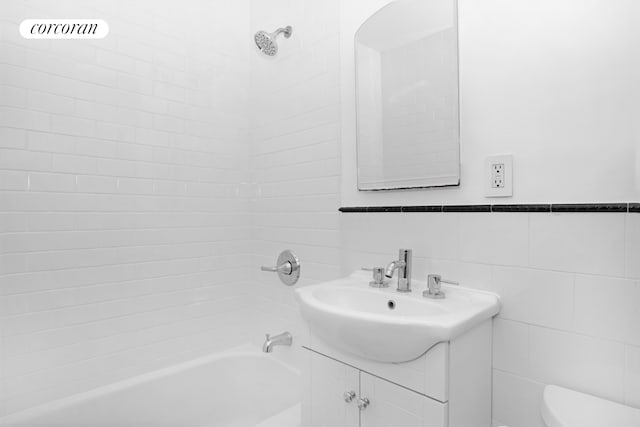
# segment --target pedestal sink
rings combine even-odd
[[[388,288],[372,288],[368,286],[370,279],[368,274],[358,271],[345,278],[297,289],[296,294],[303,318],[307,321],[312,332],[337,349],[374,361],[396,363],[417,359],[437,343],[450,340],[497,314],[500,309],[499,297],[495,294],[456,286],[446,286],[446,298],[437,300],[424,298],[422,293],[426,286],[425,282],[414,281],[412,293],[397,293],[393,282]]]

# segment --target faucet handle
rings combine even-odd
[[[300,262],[296,255],[289,250],[284,250],[279,255],[275,266],[260,266],[261,271],[272,272],[277,273],[280,279],[285,285],[290,286],[294,285],[298,280],[300,276]]]
[[[423,292],[423,296],[428,298],[437,299],[441,299],[445,298],[445,292],[441,290],[441,283],[445,283],[453,285],[459,285],[459,282],[452,281],[443,279],[440,275],[434,274],[429,274],[428,277],[428,289]]]
[[[373,280],[369,282],[369,287],[381,288],[385,288],[390,285],[386,282],[385,283],[384,268],[382,267],[362,267],[361,269],[365,271],[372,271]]]
[[[440,278],[439,280],[441,283],[445,283],[450,285],[454,285],[458,286],[460,283],[458,282],[445,279]]]

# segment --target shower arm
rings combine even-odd
[[[290,26],[289,26],[282,28],[278,28],[278,29],[274,31],[273,36],[275,37],[283,33],[285,38],[287,38],[291,37],[292,31],[292,27]]]

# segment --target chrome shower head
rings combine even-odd
[[[264,31],[259,31],[255,34],[254,39],[256,45],[261,52],[269,56],[275,56],[278,51],[278,46],[276,42],[276,38],[279,34],[284,33],[285,38],[289,38],[292,33],[292,29],[291,25],[286,27],[277,29],[274,33],[268,33]]]

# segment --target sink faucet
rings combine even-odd
[[[266,333],[266,339],[263,345],[262,351],[266,353],[270,353],[273,351],[273,347],[277,345],[284,345],[291,346],[293,338],[289,332],[284,332],[273,337]]]
[[[400,249],[398,260],[393,261],[386,267],[385,274],[386,278],[392,278],[395,270],[398,270],[397,292],[411,292],[411,280],[412,258],[412,249]]]

